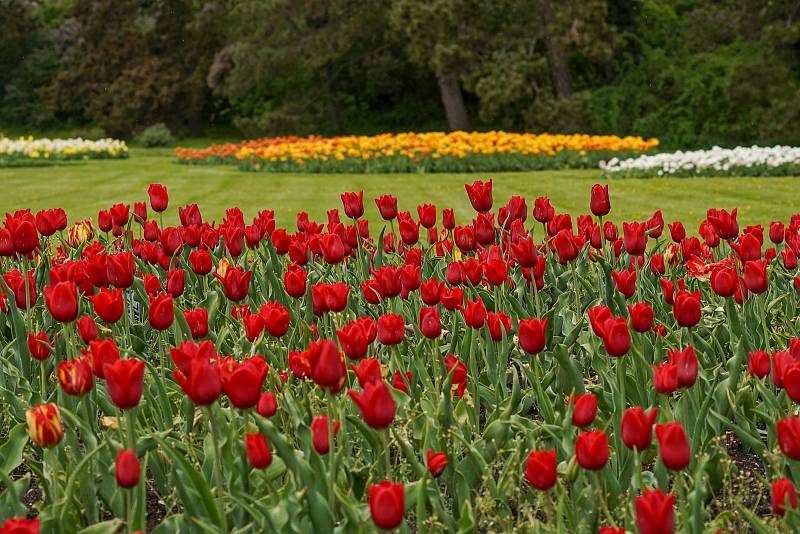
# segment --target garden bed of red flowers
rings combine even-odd
[[[178,208],[180,226],[161,224],[169,203],[165,187],[151,184],[148,202],[112,206],[93,221],[70,222],[62,209],[8,214],[0,233],[0,533],[46,532],[363,532],[381,529],[403,532],[543,531],[659,534],[675,532],[787,532],[800,528],[795,483],[800,481],[800,336],[798,332],[800,217],[740,229],[736,210],[710,209],[695,236],[678,221],[666,225],[660,211],[643,222],[611,223],[609,188],[597,185],[587,192],[588,215],[557,214],[547,198],[513,197],[498,207],[489,180],[464,186],[476,218],[457,222],[451,209],[426,204],[404,212],[391,194],[365,203],[362,193],[344,193],[324,224],[298,213],[295,229],[276,228],[273,211],[261,211],[248,225],[240,209],[231,208],[220,224],[205,222],[196,204]],[[369,228],[364,209],[377,209],[386,225]]]

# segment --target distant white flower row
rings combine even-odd
[[[128,156],[128,147],[124,141],[112,139],[87,140],[82,138],[58,139],[23,137],[18,139],[0,138],[0,162],[13,162],[63,160],[97,159],[110,158],[124,158]]]
[[[609,174],[617,174],[627,176],[726,176],[793,175],[800,174],[800,147],[781,146],[767,147],[752,146],[725,149],[715,146],[709,150],[685,151],[647,155],[626,159],[613,158],[607,162],[600,162],[600,168]]]

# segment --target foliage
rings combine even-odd
[[[169,128],[163,123],[157,123],[145,129],[135,137],[134,142],[139,145],[145,147],[167,147],[174,146],[175,142],[175,138]]]
[[[115,136],[129,136],[149,124],[164,122],[174,133],[198,132],[206,125],[234,125],[247,136],[366,133],[444,129],[442,78],[456,82],[471,123],[478,129],[608,133],[657,137],[668,147],[792,143],[800,140],[800,7],[794,0],[560,0],[478,2],[473,0],[416,0],[359,2],[354,0],[168,0],[156,2],[98,0],[1,0],[4,15],[0,22],[0,122],[45,127],[96,124]]]

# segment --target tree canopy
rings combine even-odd
[[[111,135],[127,137],[161,121],[180,134],[199,133],[209,124],[235,127],[244,135],[374,133],[380,131],[501,128],[520,131],[615,133],[656,136],[672,146],[800,141],[800,5],[794,0],[502,0],[487,2],[472,0],[269,0],[0,0],[0,124],[17,124],[37,128],[93,124]]]

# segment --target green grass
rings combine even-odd
[[[532,208],[534,198],[541,195],[549,196],[557,210],[576,214],[588,212],[589,189],[602,178],[599,170],[573,170],[520,173],[468,174],[427,174],[347,175],[246,173],[229,166],[189,166],[175,163],[172,149],[133,149],[130,159],[93,161],[56,166],[0,169],[0,181],[4,189],[0,199],[0,213],[26,207],[34,210],[59,206],[66,209],[71,220],[87,217],[95,218],[98,211],[114,203],[146,200],[146,186],[153,182],[164,183],[169,189],[171,200],[167,220],[177,222],[177,206],[192,202],[199,204],[206,218],[220,220],[226,207],[240,206],[248,219],[260,209],[274,209],[279,224],[292,224],[296,213],[303,209],[319,220],[324,220],[326,208],[341,207],[339,192],[364,189],[367,214],[376,223],[377,212],[372,199],[386,192],[398,196],[401,209],[414,210],[419,203],[427,202],[442,207],[455,207],[458,220],[463,222],[473,215],[462,184],[476,179],[494,177],[495,205],[500,206],[511,194],[524,195]],[[662,209],[666,222],[681,218],[693,232],[709,207],[728,208],[739,207],[741,224],[766,224],[775,219],[786,220],[791,213],[800,210],[800,178],[781,177],[777,178],[618,178],[603,180],[611,185],[612,219],[617,221],[647,218],[656,209]]]

